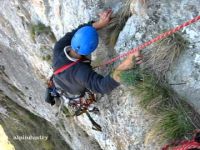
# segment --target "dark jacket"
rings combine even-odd
[[[84,94],[86,89],[88,89],[96,93],[98,93],[105,94],[110,92],[120,84],[113,79],[109,76],[110,75],[104,77],[96,73],[92,68],[90,64],[91,63],[82,62],[80,62],[75,65],[55,76],[54,77],[54,82],[58,85],[65,91],[66,91],[71,94],[78,95]],[[71,40],[76,31],[80,28],[86,25],[91,25],[91,23],[89,23],[80,26],[76,29],[71,32],[68,33],[56,43],[54,48],[53,55],[53,69],[56,70],[66,64],[69,64],[73,62],[67,58],[64,52],[65,47],[70,45],[71,44]]]

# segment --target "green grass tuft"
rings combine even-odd
[[[31,36],[34,41],[35,39],[35,37],[40,34],[44,33],[45,34],[50,35],[51,38],[54,42],[56,39],[53,33],[54,32],[52,32],[50,27],[48,27],[41,23],[38,24],[32,24],[31,27]]]
[[[173,108],[169,108],[161,113],[161,117],[158,124],[158,130],[162,131],[162,134],[163,138],[168,139],[178,139],[182,138],[185,134],[190,132],[195,129],[194,128],[192,124],[187,118],[184,113],[181,109],[176,107],[171,107]]]
[[[157,116],[158,120],[156,121],[154,125],[154,129],[156,134],[155,136],[159,135],[161,140],[163,139],[174,140],[179,138],[183,138],[187,133],[193,131],[194,129],[194,122],[192,122],[191,108],[189,108],[187,104],[183,101],[178,98],[172,91],[165,86],[160,84],[155,76],[147,72],[145,72],[139,71],[140,78],[141,76],[143,80],[137,83],[133,82],[136,78],[135,74],[131,71],[127,73],[127,72],[122,76],[120,77],[123,77],[122,81],[125,80],[127,84],[136,86],[135,87],[133,93],[140,96],[140,102],[139,102],[142,107],[146,109],[153,114]],[[135,84],[130,84],[130,83],[134,83]]]
[[[52,58],[51,55],[45,55],[47,56],[43,56],[42,58],[44,61],[51,62]]]
[[[134,86],[143,80],[140,72],[140,68],[138,67],[135,68],[130,70],[124,71],[120,74],[120,78],[124,84],[131,86]]]
[[[144,108],[152,112],[152,113],[156,113],[161,110],[159,109],[162,108],[164,104],[165,106],[166,100],[167,102],[169,98],[168,94],[168,91],[164,88],[158,85],[156,78],[152,75],[149,75],[145,73],[143,73],[143,81],[139,84],[138,84],[134,87],[136,88],[135,93],[141,96],[140,105]]]

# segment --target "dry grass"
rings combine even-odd
[[[180,53],[186,48],[188,43],[179,33],[176,33],[162,40],[155,44],[152,51],[149,51],[145,53],[144,63],[145,69],[149,69],[150,71],[154,72],[159,81],[163,81],[166,77],[166,73],[170,68],[173,63],[178,56],[179,58]]]
[[[142,16],[146,15],[147,7],[146,1],[147,2],[146,0],[132,0],[130,7],[130,9],[132,13],[132,14],[136,14]]]
[[[108,32],[109,33],[110,33],[107,38],[107,44],[112,47],[114,47],[118,38],[119,34],[122,30],[125,25],[125,24],[130,16],[131,16],[130,7],[130,6],[132,2],[132,0],[127,0],[122,8],[118,10],[118,12],[111,17],[111,21],[107,28]]]
[[[142,15],[146,14],[146,0],[126,0],[126,1],[123,6],[119,9],[117,13],[116,13],[111,17],[111,21],[107,28],[109,34],[107,38],[107,43],[110,47],[114,47],[118,38],[119,34],[122,30],[126,23],[129,17],[133,14]]]

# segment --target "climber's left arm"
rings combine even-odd
[[[103,28],[109,24],[111,19],[112,11],[112,9],[107,9],[109,10],[106,10],[100,13],[99,16],[100,17],[98,21],[94,22],[92,25],[94,28],[99,29]]]

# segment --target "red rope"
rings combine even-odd
[[[171,35],[176,32],[187,26],[196,22],[199,20],[200,20],[200,16],[198,16],[184,23],[183,24],[176,27],[166,32],[161,34],[155,38],[148,41],[129,51],[107,61],[96,67],[99,67],[110,64],[116,61],[121,58],[128,56],[128,55],[140,50],[141,50],[150,45],[153,43],[154,43],[162,39],[163,39],[168,36]]]
[[[171,146],[170,145],[166,145],[161,149],[164,150],[169,150],[169,148],[171,148],[171,150],[188,150],[193,148],[197,148],[200,149],[200,143],[196,142],[192,140],[188,141],[190,140],[186,141],[182,141],[179,145],[175,146],[169,147]]]
[[[67,64],[61,67],[54,71],[53,75],[56,75],[63,72],[63,71],[68,69],[78,63],[79,62],[84,60],[82,59],[78,59],[78,60],[69,64]]]
[[[169,150],[170,147],[170,150],[188,150],[194,148],[200,149],[200,143],[196,141],[195,142],[195,137],[196,137],[199,132],[200,134],[200,130],[198,129],[197,129],[193,131],[194,133],[192,140],[175,141],[173,143],[165,145],[162,149],[163,150]]]

